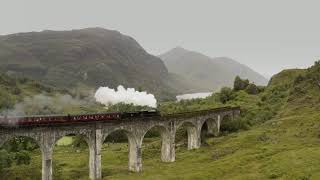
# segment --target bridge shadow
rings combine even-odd
[[[19,136],[18,137],[14,137],[5,142],[0,148],[0,179],[33,179],[37,180],[37,179],[41,180],[41,151],[37,142],[33,139],[29,137]]]
[[[206,146],[208,145],[207,140],[208,138],[212,137],[212,135],[209,131],[208,122],[206,122],[208,121],[204,122],[203,126],[202,124],[200,139],[201,137],[201,146]]]
[[[230,116],[232,115],[225,115],[222,119],[221,121],[220,132],[221,135],[225,135],[236,130],[234,129],[236,128],[235,126],[236,124],[234,123],[236,123],[234,119]]]
[[[53,151],[53,179],[65,180],[74,179],[89,179],[89,166],[88,168],[89,160],[89,149],[88,144],[85,138],[80,135],[70,134],[61,138],[55,143]]]

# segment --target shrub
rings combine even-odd
[[[75,136],[72,143],[72,146],[78,148],[86,148],[88,146],[86,141],[85,140],[82,136]]]
[[[23,150],[21,151],[20,151],[15,154],[16,164],[19,165],[26,164],[24,165],[29,165],[31,161],[31,157],[28,151]]]
[[[305,77],[301,75],[298,75],[295,79],[294,81],[294,85],[296,85],[305,80]]]
[[[255,84],[251,83],[252,84],[249,84],[245,90],[248,94],[250,94],[254,95],[259,94],[259,90],[257,86]]]
[[[238,131],[242,129],[244,130],[248,130],[249,129],[249,125],[248,121],[244,118],[238,118],[233,120],[231,119],[226,119],[222,121],[221,126],[221,131],[224,132],[234,132]]]
[[[15,137],[4,144],[3,148],[9,152],[18,152],[24,150],[28,151],[32,151],[38,148],[37,142],[36,144],[33,139],[26,137]]]
[[[128,142],[128,139],[126,133],[123,131],[116,131],[112,133],[108,136],[107,137],[105,141],[106,142],[117,143],[124,142]]]
[[[264,92],[266,90],[266,86],[257,86],[257,87],[259,91],[259,93]]]
[[[244,80],[242,79],[238,76],[237,75],[234,81],[234,90],[237,91],[246,89],[249,84],[249,80],[248,79]]]
[[[4,168],[8,168],[11,167],[12,162],[12,158],[11,156],[6,150],[2,149],[1,151],[0,149],[0,173]]]
[[[13,107],[14,105],[14,100],[12,96],[5,90],[0,90],[0,113],[2,109],[3,110],[7,110]]]
[[[147,106],[138,106],[131,103],[132,104],[127,104],[120,102],[122,103],[118,103],[113,105],[108,106],[108,107],[107,111],[112,112],[128,112],[141,111],[145,111],[152,110],[152,108]]]
[[[222,88],[220,93],[218,94],[218,98],[220,102],[224,104],[229,101],[233,99],[234,97],[232,89],[227,87],[223,87],[225,88]]]

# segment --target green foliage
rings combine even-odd
[[[0,115],[16,116],[33,115],[63,114],[76,114],[87,113],[100,112],[104,111],[104,106],[101,105],[95,102],[94,99],[90,93],[90,90],[83,88],[84,89],[73,90],[70,92],[64,89],[59,89],[50,87],[26,78],[21,78],[4,74],[0,74]]]
[[[10,140],[3,145],[0,150],[0,173],[3,168],[9,168],[12,164],[14,161],[16,165],[29,165],[32,159],[30,153],[39,148],[37,144],[30,138],[24,137],[17,137]]]
[[[248,120],[244,118],[239,118],[231,120],[232,119],[226,118],[228,119],[223,119],[223,123],[221,125],[221,132],[225,134],[228,133],[236,132],[240,130],[248,130],[250,125],[249,124]]]
[[[0,149],[0,171],[1,173],[4,168],[8,168],[11,167],[12,161],[12,156],[4,149]]]
[[[74,136],[72,143],[72,146],[76,148],[87,148],[88,146],[87,142],[85,141],[84,137],[80,136]]]
[[[15,155],[16,164],[19,165],[23,165],[21,164],[28,165],[29,165],[31,161],[30,153],[28,151],[22,150],[23,151],[16,152]]]
[[[139,106],[132,104],[120,103],[119,103],[112,105],[108,106],[107,111],[110,112],[129,112],[142,111],[146,111],[153,110],[153,108],[146,106]]]
[[[148,138],[159,137],[161,135],[159,130],[158,129],[154,129],[154,128],[150,130],[145,134],[145,136],[143,137]]]
[[[287,179],[318,179],[320,175],[320,165],[319,133],[320,87],[318,83],[320,79],[320,64],[316,64],[307,70],[286,70],[274,76],[267,87],[258,94],[249,94],[243,90],[227,92],[232,98],[223,104],[220,100],[221,92],[204,99],[189,100],[178,102],[168,102],[161,104],[160,109],[165,113],[171,113],[207,109],[224,106],[241,106],[242,114],[240,118],[232,121],[227,119],[222,121],[221,128],[227,135],[211,139],[210,137],[205,143],[209,145],[193,151],[185,151],[186,128],[179,129],[176,135],[177,147],[182,140],[183,147],[176,149],[177,162],[171,165],[160,163],[160,148],[149,148],[153,147],[160,147],[160,141],[154,141],[143,144],[143,164],[145,168],[143,174],[135,174],[127,173],[127,158],[128,148],[127,139],[124,132],[119,131],[118,137],[123,136],[123,144],[112,144],[104,145],[102,153],[103,179],[148,179],[152,178],[167,179],[195,179],[200,177],[204,179],[266,179],[270,178]],[[56,147],[54,158],[54,178],[59,179],[88,179],[88,150],[75,151],[67,148],[71,147]],[[33,157],[29,165],[15,166],[10,154],[4,148],[0,153],[0,166],[6,166],[2,177],[13,180],[16,176],[26,178],[21,174],[25,173],[35,179],[40,178],[39,170],[41,166],[41,157],[33,151],[29,151]],[[11,149],[28,149],[14,145]],[[125,106],[118,109],[130,109]]]
[[[119,142],[128,142],[128,138],[125,132],[123,131],[116,131],[114,132],[107,136],[107,137],[105,141],[106,142],[112,143]]]
[[[255,84],[251,83],[246,87],[245,91],[249,94],[250,94],[254,95],[259,94],[259,89]]]
[[[1,110],[6,111],[11,108],[13,108],[14,104],[14,100],[13,96],[6,91],[7,90],[1,89],[0,90],[0,112]]]
[[[34,142],[34,140],[30,138],[26,137],[15,137],[5,143],[2,148],[8,151],[9,152],[13,152],[28,151],[32,151],[38,148],[39,148],[38,144]]]
[[[295,78],[294,83],[294,85],[296,85],[304,81],[305,80],[307,79],[301,74],[300,74]]]
[[[266,87],[267,86],[257,86],[258,89],[260,93],[265,91]]]
[[[223,88],[220,92],[216,93],[209,97],[204,99],[188,100],[178,102],[164,103],[159,107],[163,114],[170,113],[182,112],[209,109],[224,106],[241,106],[242,116],[240,120],[240,124],[234,123],[227,123],[221,126],[228,126],[224,128],[230,132],[237,131],[241,129],[247,129],[251,126],[263,123],[275,117],[282,115],[279,112],[288,106],[294,101],[300,104],[310,104],[315,106],[318,101],[319,105],[320,99],[318,93],[320,88],[317,84],[320,80],[320,65],[311,67],[306,71],[310,72],[307,75],[305,70],[286,70],[274,76],[267,87],[258,87],[253,84],[249,84],[245,90],[232,91],[230,88]],[[238,77],[236,81],[240,81]]]
[[[140,85],[138,88],[139,93],[140,92],[144,91],[143,90],[143,89]]]
[[[176,160],[173,164],[162,163],[160,159],[160,153],[161,141],[157,139],[152,139],[144,140],[142,146],[142,159],[144,168],[142,173],[128,173],[128,143],[126,143],[104,144],[101,152],[102,170],[103,179],[126,179],[130,180],[149,179],[238,179],[269,179],[272,177],[276,177],[280,179],[302,179],[305,177],[311,177],[308,179],[318,179],[320,176],[320,149],[318,145],[319,140],[318,121],[319,113],[304,108],[297,113],[301,115],[293,115],[283,118],[276,118],[269,122],[251,128],[247,131],[242,131],[219,137],[208,138],[206,142],[209,145],[203,146],[199,149],[190,151],[184,146],[180,147],[176,147]],[[55,148],[53,156],[54,169],[53,170],[53,175],[55,179],[89,179],[88,175],[89,173],[88,167],[89,155],[88,148],[77,152],[70,147],[63,146]],[[34,179],[42,178],[40,173],[35,176],[36,172],[40,172],[41,166],[41,156],[34,154],[30,166],[17,168],[13,167],[6,169],[2,177],[9,180],[19,177],[26,171],[29,173],[24,178],[31,177]],[[176,146],[180,144],[176,142]]]
[[[220,93],[218,93],[218,97],[220,102],[224,104],[233,99],[234,97],[234,95],[232,89],[227,87],[225,87],[221,89]]]
[[[244,80],[242,79],[238,76],[237,75],[234,81],[234,90],[237,91],[241,90],[245,90],[249,84],[249,80],[248,79]]]

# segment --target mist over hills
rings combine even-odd
[[[235,61],[235,60],[225,57],[220,57],[212,58],[197,52],[190,51],[180,47],[177,47],[159,56],[164,62],[170,73],[174,73],[193,83],[197,88],[190,90],[195,92],[200,91],[207,91],[218,90],[224,86],[232,86],[234,78],[238,75],[242,78],[247,78],[258,85],[266,85],[268,81],[265,77],[254,71],[248,67]]]
[[[0,36],[0,71],[9,74],[28,77],[44,83],[60,87],[72,88],[81,85],[96,88],[100,86],[106,86],[114,88],[121,84],[127,87],[141,88],[162,97],[170,96],[176,92],[168,85],[170,77],[167,69],[161,59],[146,52],[134,39],[119,32],[100,28],[88,28],[86,29],[67,31],[49,31],[22,33]]]

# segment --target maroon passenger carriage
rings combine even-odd
[[[19,117],[0,117],[0,126],[12,126],[16,125],[18,126],[39,125],[55,124],[70,123],[93,122],[96,121],[115,121],[123,119],[130,118],[147,117],[160,116],[160,113],[157,111],[139,111],[141,112],[121,113],[110,113],[96,114],[74,115],[59,115],[41,116]]]
[[[0,117],[0,126],[28,126],[39,125],[60,124],[88,122],[94,122],[98,121],[109,122],[123,120],[127,119],[129,120],[133,118],[155,117],[159,117],[160,115],[159,111],[144,111],[134,112],[112,113],[91,114],[77,115],[63,115],[41,116],[19,117]],[[172,114],[168,114],[167,116],[173,115],[177,116],[181,115],[186,115],[190,113],[205,113],[209,111],[223,111],[229,109],[240,110],[240,107],[233,107],[228,106],[209,110],[204,110],[189,112],[178,113]]]

